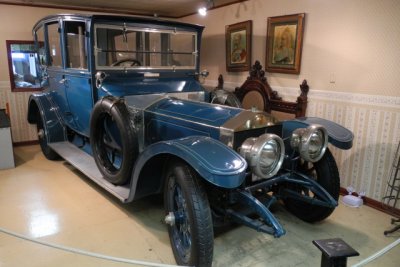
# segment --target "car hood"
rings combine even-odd
[[[242,109],[218,105],[211,104],[203,102],[198,102],[169,97],[167,98],[163,98],[155,103],[149,106],[145,111],[150,112],[160,115],[176,118],[190,122],[194,122],[198,124],[209,125],[215,127],[219,127],[223,125],[232,118],[242,112]]]
[[[202,101],[204,98],[204,93],[200,92],[193,92],[191,93],[163,94],[155,94],[136,96],[126,96],[125,99],[127,105],[153,114],[158,117],[168,117],[171,119],[177,119],[186,123],[193,123],[201,126],[210,126],[214,128],[222,128],[234,132],[264,127],[276,124],[275,118],[269,114],[261,111],[253,111],[221,105],[207,103]]]

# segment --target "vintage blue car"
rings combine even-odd
[[[164,194],[165,218],[174,255],[178,264],[197,266],[208,266],[212,265],[214,229],[228,224],[233,221],[277,237],[284,235],[285,231],[269,209],[278,200],[299,218],[309,222],[321,221],[331,214],[337,205],[340,187],[339,174],[334,158],[327,147],[328,141],[341,149],[349,149],[352,144],[352,133],[339,125],[320,118],[303,118],[280,122],[266,112],[210,103],[213,96],[200,85],[199,76],[206,74],[199,71],[199,63],[202,26],[151,18],[102,15],[54,15],[42,19],[34,26],[33,31],[39,55],[38,69],[44,91],[31,95],[28,106],[28,122],[37,125],[39,142],[44,155],[51,160],[62,157],[110,193],[125,203],[154,194]]]

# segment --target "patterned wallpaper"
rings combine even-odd
[[[334,148],[332,149],[340,170],[341,182],[341,187],[353,186],[357,192],[361,191],[365,191],[367,196],[380,201],[385,194],[386,186],[395,151],[400,140],[400,97],[386,97],[341,93],[335,93],[311,92],[307,116],[316,116],[332,120],[344,126],[353,131],[355,137],[352,149],[347,151],[341,150]]]
[[[309,102],[306,116],[313,116],[320,117],[334,121],[352,130],[355,136],[353,148],[349,150],[341,150],[331,147],[339,168],[341,179],[341,187],[352,185],[357,191],[366,191],[367,196],[378,201],[385,195],[386,186],[395,151],[400,140],[400,97],[393,97],[337,92],[322,91],[311,88],[309,94]],[[5,108],[6,102],[10,105],[12,136],[14,142],[37,140],[35,125],[29,125],[26,119],[28,101],[30,93],[11,93],[8,82],[0,82],[0,108]],[[273,87],[286,100],[295,100],[299,92],[299,88]],[[235,88],[238,84],[225,82],[225,88],[230,89]],[[206,85],[213,87],[217,84],[217,81],[207,81]]]
[[[30,94],[30,92],[24,92],[12,93],[10,87],[9,81],[0,81],[0,108],[5,110],[7,102],[9,104],[10,112],[11,129],[13,142],[21,142],[28,141],[37,140],[37,134],[35,125],[30,125],[27,121],[27,106]]]
[[[400,140],[400,97],[394,97],[338,92],[324,91],[315,89],[311,87],[308,96],[309,101],[306,115],[312,117],[319,117],[331,120],[342,125],[354,132],[353,148],[349,150],[341,150],[334,147],[330,146],[338,165],[341,179],[341,186],[345,188],[351,185],[356,189],[356,192],[365,191],[367,197],[380,201],[385,194],[387,182],[393,162],[395,151]],[[295,101],[300,92],[299,88],[294,88],[271,86],[286,100]],[[224,87],[230,91],[241,84],[225,82]],[[214,88],[218,81],[207,81],[205,85]],[[400,208],[400,202],[396,207]]]

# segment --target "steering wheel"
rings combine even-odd
[[[111,64],[111,66],[119,66],[124,63],[131,62],[130,67],[135,66],[141,66],[141,62],[135,59],[131,58],[127,58],[123,59],[116,61]]]

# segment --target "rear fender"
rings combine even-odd
[[[346,128],[332,121],[326,120],[321,118],[313,117],[304,117],[300,118],[297,118],[293,120],[285,121],[283,123],[283,138],[290,137],[293,131],[298,128],[305,128],[312,124],[318,124],[322,126],[327,130],[328,136],[328,140],[330,143],[338,148],[346,150],[352,148],[353,140],[354,136],[352,132]]]
[[[146,162],[159,155],[163,155],[167,154],[181,159],[186,162],[203,178],[209,182],[219,187],[228,188],[235,188],[242,184],[245,178],[245,172],[247,168],[247,162],[238,154],[222,143],[209,137],[201,136],[191,136],[191,137],[159,142],[151,145],[146,148],[136,162],[131,182],[131,194],[128,201],[134,200],[140,174]]]
[[[28,104],[28,110],[27,119],[29,123],[34,124],[38,122],[39,116],[43,119],[43,125],[47,140],[48,143],[58,142],[67,140],[65,128],[63,123],[61,117],[58,112],[58,108],[54,105],[46,93],[41,93],[37,94],[32,94],[29,99]]]

